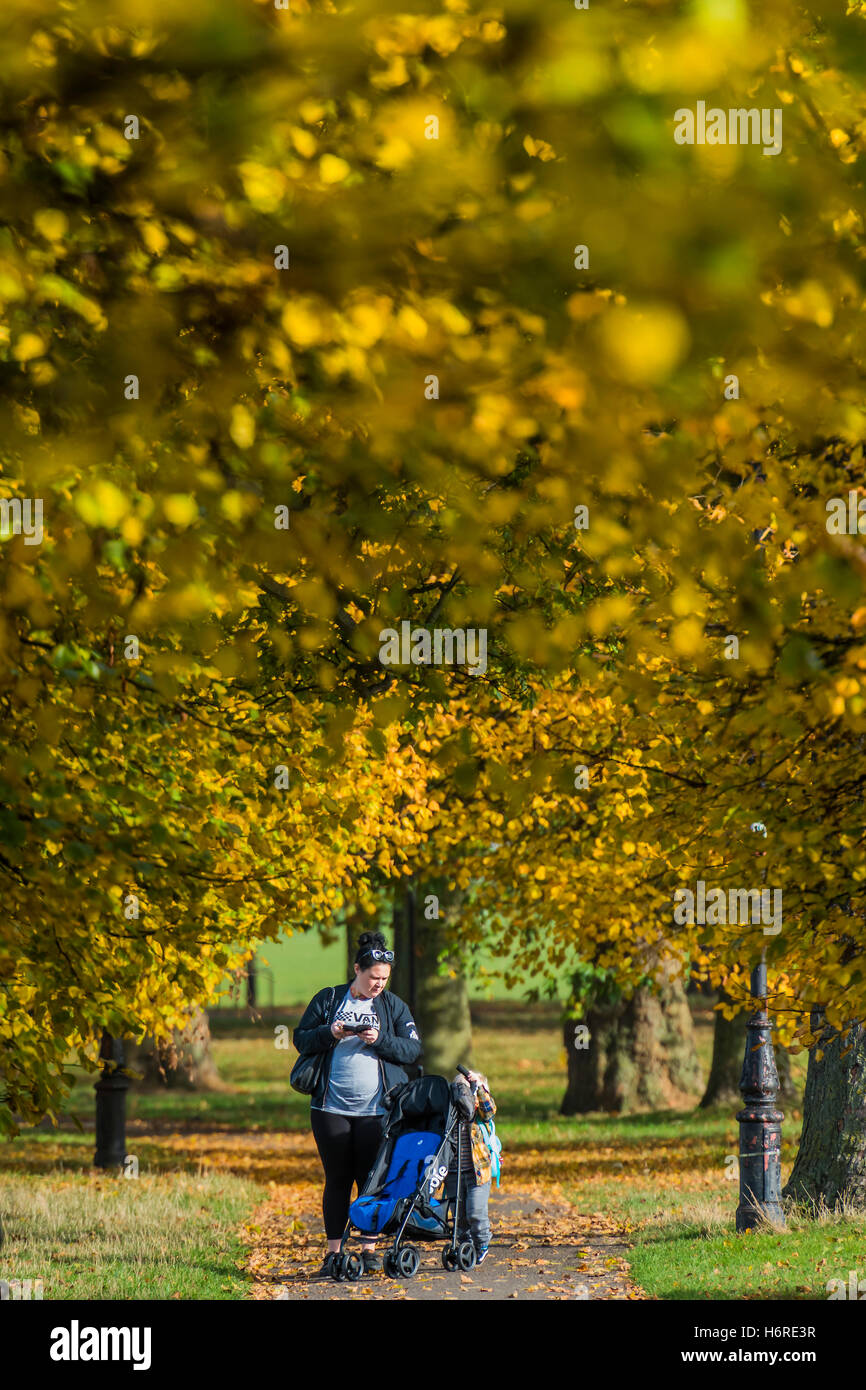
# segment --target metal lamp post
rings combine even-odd
[[[740,1127],[739,1158],[739,1202],[736,1213],[736,1232],[741,1233],[754,1228],[766,1217],[784,1226],[784,1216],[781,1204],[781,1125],[784,1115],[776,1106],[779,1082],[772,1041],[772,1029],[767,1011],[767,974],[765,949],[762,948],[760,960],[751,972],[751,995],[762,1002],[748,1019],[744,1059],[740,1085],[744,1105],[736,1117]],[[757,822],[752,829],[766,835],[765,827]]]
[[[129,1077],[124,1073],[125,1057],[123,1041],[103,1030],[99,1056],[104,1064],[102,1074],[94,1086],[96,1093],[96,1150],[94,1156],[94,1166],[102,1168],[123,1167],[126,1156],[125,1121],[126,1093],[130,1083]]]
[[[740,1086],[745,1106],[736,1116],[740,1126],[739,1161],[739,1203],[736,1214],[736,1230],[740,1233],[753,1228],[765,1217],[785,1225],[781,1202],[781,1123],[784,1115],[775,1105],[779,1083],[772,1041],[772,1030],[766,1008],[767,978],[764,952],[751,973],[752,996],[761,1000],[761,1006],[748,1018],[745,1054]]]

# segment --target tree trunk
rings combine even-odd
[[[802,1131],[794,1167],[783,1193],[783,1199],[825,1204],[832,1209],[844,1202],[858,1208],[866,1208],[866,1029],[861,1025],[855,1026],[846,1056],[838,1033],[825,1024],[823,1038],[810,1052],[804,1098]],[[821,1034],[821,1014],[812,1014],[812,1032]],[[815,1056],[818,1051],[824,1052],[820,1060]]]
[[[348,909],[345,928],[346,960],[346,980],[350,982],[354,979],[354,969],[358,938],[365,931],[373,931],[381,929],[378,920],[371,919],[357,904]]]
[[[600,1110],[621,1113],[643,1108],[660,1109],[692,1103],[691,1097],[700,1086],[700,1071],[696,1055],[693,1024],[682,983],[672,979],[655,992],[647,988],[638,989],[629,1001],[600,997],[585,1008],[582,1021],[588,1029],[588,1039],[576,1032],[580,1022],[568,1019],[563,1027],[568,1064],[568,1086],[559,1112],[568,1115]]]
[[[700,1104],[701,1109],[716,1106],[739,1106],[743,1100],[739,1087],[743,1066],[743,1058],[746,1033],[745,1029],[747,1014],[742,1012],[729,1020],[720,1012],[716,1012],[714,1022],[713,1049],[709,1078]],[[720,990],[719,1001],[726,1000],[727,996]]]
[[[395,887],[394,925],[395,960],[390,987],[410,1006],[424,1045],[420,1063],[425,1074],[441,1074],[451,1081],[458,1063],[473,1066],[470,1010],[465,978],[458,974],[439,976],[437,955],[445,946],[445,929],[448,911],[457,908],[461,894],[449,893],[443,880],[427,883],[413,894],[402,883]]]
[[[700,1107],[705,1108],[716,1106],[738,1107],[743,1103],[739,1085],[742,1072],[748,1012],[742,1011],[729,1021],[719,1011],[715,1015],[712,1059],[710,1073]],[[774,1049],[779,1079],[779,1098],[791,1100],[797,1096],[796,1088],[792,1080],[789,1055],[782,1046]],[[719,1001],[727,996],[720,992]]]
[[[134,1083],[139,1088],[163,1087],[196,1090],[224,1090],[226,1085],[220,1077],[211,1052],[211,1037],[207,1013],[198,1010],[185,1029],[175,1031],[169,1044],[159,1045],[150,1036],[139,1044],[127,1044],[127,1067],[144,1075]]]
[[[790,1102],[798,1098],[798,1089],[792,1077],[790,1055],[783,1047],[777,1045],[774,1049],[779,1081],[778,1100]]]

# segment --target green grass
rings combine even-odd
[[[866,1278],[866,1213],[829,1214],[816,1218],[797,1210],[787,1213],[785,1230],[766,1229],[740,1236],[732,1232],[730,1203],[718,1198],[676,1204],[644,1222],[631,1236],[637,1242],[630,1258],[633,1279],[661,1299],[822,1300],[829,1298],[828,1281],[841,1278],[847,1288],[851,1269]]]
[[[243,1272],[244,1249],[235,1232],[262,1190],[253,1183],[231,1175],[151,1174],[128,1180],[53,1171],[43,1175],[6,1176],[2,1186],[2,1216],[6,1239],[0,1253],[0,1279],[42,1280],[44,1299],[236,1299],[244,1297],[249,1284]]]
[[[290,1041],[288,1051],[274,1046],[274,1027],[285,1021],[291,1030],[300,1015],[285,1013],[266,1021],[220,1019],[218,1012],[212,1017],[213,1053],[226,1090],[202,1093],[183,1089],[141,1090],[132,1083],[127,1096],[127,1119],[131,1128],[130,1144],[139,1121],[161,1131],[177,1126],[202,1127],[221,1125],[250,1130],[309,1130],[309,1100],[290,1089],[289,1076],[297,1054]],[[62,1139],[85,1155],[93,1149],[92,1133],[95,1102],[93,1084],[97,1077],[73,1066],[69,1071],[75,1078],[59,1131],[47,1126],[27,1132],[27,1143],[55,1144]],[[20,1140],[0,1147],[0,1169],[23,1149]]]
[[[317,990],[344,977],[346,969],[345,933],[328,933],[326,942],[319,930],[311,930],[273,941],[262,942],[257,949],[257,960],[265,969],[258,987],[258,1007],[268,1007],[272,1001],[278,1007],[305,1005]],[[467,987],[471,999],[509,1000],[520,1004],[520,995],[508,990],[501,980],[489,980],[482,973],[502,964],[502,959],[488,953],[477,956],[475,973],[469,977]],[[236,984],[230,994],[214,1010],[246,1004],[246,985],[242,981],[239,989]],[[222,988],[229,988],[231,982],[226,980]],[[563,997],[567,988],[563,985]]]
[[[258,990],[259,1007],[270,1005],[272,987],[275,1006],[297,1005],[302,1000],[304,1004],[322,987],[344,977],[346,966],[345,940],[341,937],[332,940],[332,944],[326,945],[317,930],[292,935],[274,942],[269,941],[261,943],[256,952],[257,963],[265,970],[271,970],[273,977],[272,983],[266,972],[261,975]],[[222,1007],[246,1004],[246,987],[242,981],[239,995],[236,989],[232,998],[223,1001]]]
[[[558,1114],[565,1084],[566,1057],[557,1004],[493,1000],[473,1002],[473,1062],[489,1076],[498,1107],[497,1128],[503,1143],[503,1183],[555,1179],[580,1213],[601,1213],[626,1230],[634,1246],[629,1256],[635,1281],[659,1299],[825,1299],[828,1278],[866,1277],[864,1216],[792,1216],[786,1232],[768,1230],[738,1238],[733,1231],[738,1185],[725,1176],[738,1149],[737,1105],[704,1112],[698,1108],[622,1116],[602,1114],[568,1117]],[[54,1209],[56,1193],[66,1201],[71,1232],[81,1212],[80,1244],[63,1252],[56,1273],[85,1297],[129,1296],[139,1277],[162,1289],[165,1278],[182,1297],[239,1297],[243,1281],[234,1263],[229,1206],[239,1221],[248,1216],[263,1188],[246,1180],[202,1175],[195,1143],[171,1147],[167,1135],[224,1127],[259,1137],[276,1179],[295,1161],[276,1151],[268,1158],[267,1132],[309,1132],[308,1100],[291,1091],[287,1080],[296,1053],[274,1047],[274,1025],[297,1023],[300,1007],[256,1020],[236,1014],[213,1012],[214,1056],[227,1089],[205,1094],[183,1091],[130,1093],[128,1149],[138,1156],[143,1177],[133,1183],[88,1174],[93,1154],[93,1076],[79,1076],[61,1129],[42,1128],[0,1148],[0,1169],[34,1175],[5,1182],[24,1221],[41,1190]],[[801,1114],[798,1100],[784,1103],[783,1180],[789,1175],[798,1142]],[[123,1236],[109,1251],[97,1214],[108,1212],[108,1196],[84,1200],[90,1184],[97,1195],[114,1186]],[[706,1076],[711,1055],[712,1009],[698,1000],[695,1009],[698,1054]],[[37,1237],[41,1266],[30,1258],[2,1277],[45,1278],[46,1237]],[[793,1058],[794,1080],[802,1086],[806,1057]],[[176,1259],[183,1225],[190,1226],[182,1260]],[[239,1162],[226,1140],[225,1163]],[[226,1238],[216,1237],[223,1212]],[[160,1257],[160,1242],[171,1249],[171,1257]],[[210,1157],[221,1162],[221,1140]],[[204,1183],[197,1203],[194,1183]]]

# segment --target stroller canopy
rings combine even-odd
[[[405,1084],[390,1094],[391,1114],[386,1126],[389,1133],[410,1129],[439,1129],[444,1134],[451,1102],[451,1091],[449,1083],[442,1076],[424,1076]]]

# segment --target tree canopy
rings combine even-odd
[[[198,5],[71,0],[59,11],[8,0],[4,32],[0,190],[2,498],[42,503],[42,539],[8,525],[0,549],[2,926],[0,1008],[6,1125],[57,1104],[64,1056],[93,1056],[95,1033],[172,1027],[186,1003],[203,1000],[246,942],[329,917],[349,892],[370,906],[381,879],[446,870],[503,919],[502,940],[534,930],[528,962],[556,971],[573,945],[629,983],[669,956],[743,991],[750,954],[765,944],[780,1008],[827,1004],[831,1023],[866,1015],[862,879],[864,553],[855,517],[862,477],[864,8],[704,0],[587,7],[447,0],[442,8],[208,0]],[[778,935],[672,921],[672,892],[701,878],[748,890],[763,871],[785,902]],[[486,632],[487,668],[382,665],[382,632],[402,624]],[[677,143],[677,111],[776,112],[782,143]],[[854,495],[854,529],[831,529],[827,503]],[[766,856],[758,861],[753,821],[767,822]],[[454,931],[472,937],[471,906]]]

